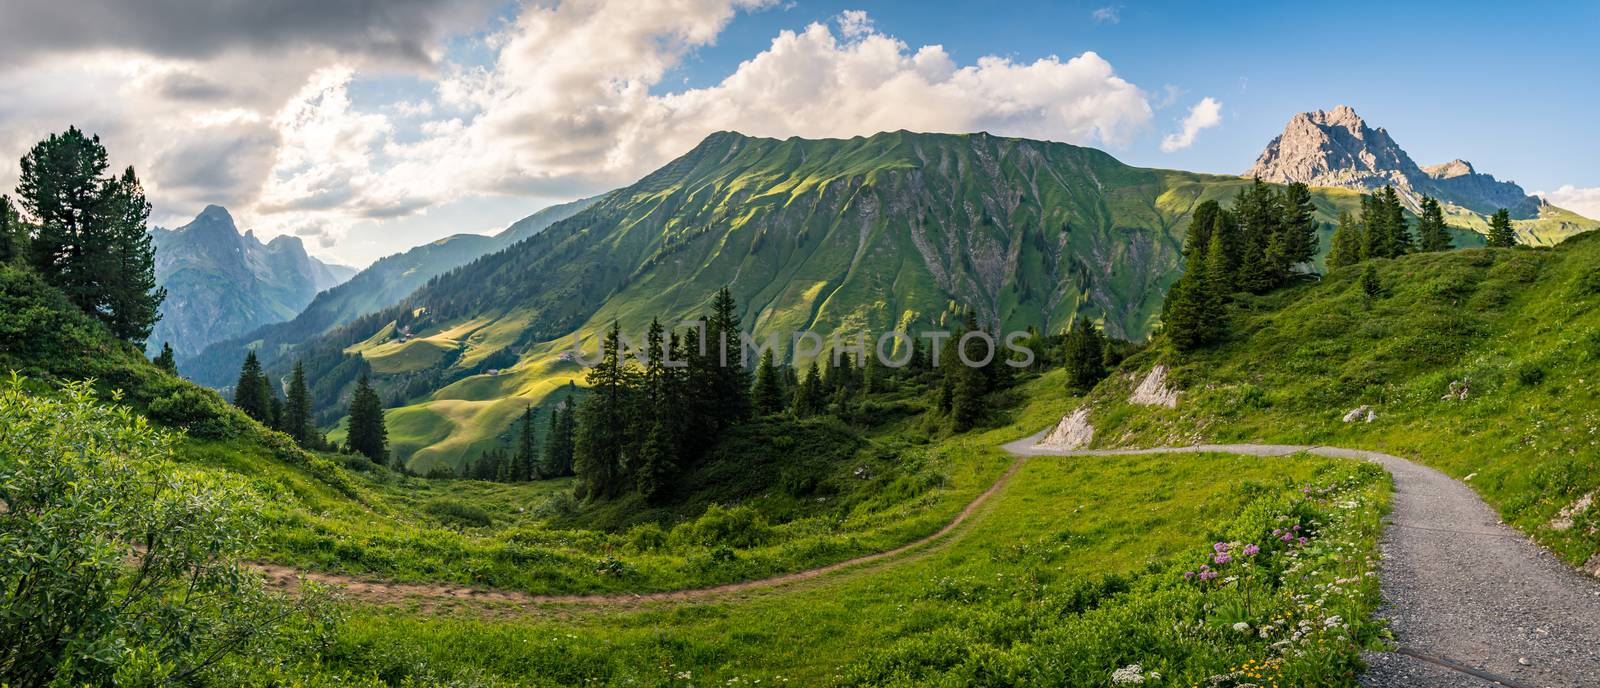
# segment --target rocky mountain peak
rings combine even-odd
[[[1350,106],[1340,105],[1331,109],[1300,113],[1292,117],[1281,134],[1272,140],[1245,175],[1276,183],[1302,182],[1315,186],[1329,186],[1371,191],[1387,186],[1396,186],[1406,204],[1418,210],[1422,196],[1430,196],[1480,214],[1489,214],[1500,208],[1509,208],[1515,218],[1536,217],[1541,202],[1527,195],[1518,185],[1477,172],[1471,164],[1460,159],[1426,168],[1419,167],[1382,127],[1374,129]]]

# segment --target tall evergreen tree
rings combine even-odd
[[[28,257],[29,238],[27,234],[26,225],[22,222],[14,202],[9,196],[0,194],[0,265],[4,265],[24,262]]]
[[[823,385],[822,374],[818,367],[818,363],[813,360],[805,377],[800,379],[796,387],[794,398],[794,411],[797,416],[807,417],[819,414],[826,410],[826,391]]]
[[[1424,197],[1421,205],[1422,211],[1417,230],[1421,251],[1428,252],[1446,251],[1452,248],[1452,240],[1447,228],[1440,203],[1436,199],[1429,197]]]
[[[1329,269],[1336,269],[1361,262],[1364,250],[1364,232],[1362,227],[1350,212],[1341,212],[1338,223],[1331,239],[1327,262]]]
[[[1237,219],[1242,246],[1241,258],[1235,264],[1233,284],[1235,288],[1256,293],[1262,293],[1276,286],[1280,281],[1279,269],[1269,255],[1269,249],[1278,239],[1281,214],[1277,196],[1269,185],[1256,178],[1249,187],[1240,190],[1231,212]]]
[[[154,360],[155,365],[160,369],[172,375],[177,375],[178,372],[175,360],[175,354],[169,343],[163,343],[162,349],[158,355]]]
[[[782,412],[784,407],[782,379],[775,362],[775,356],[772,349],[766,349],[763,354],[755,374],[755,380],[752,394],[756,412],[761,415],[771,415]]]
[[[518,481],[535,480],[538,476],[538,468],[540,461],[535,431],[536,417],[535,410],[530,406],[525,411],[519,424],[518,443],[518,449],[516,457],[517,468],[514,479]]]
[[[630,372],[620,350],[620,325],[614,323],[605,338],[601,361],[587,372],[586,380],[593,393],[579,406],[574,459],[574,470],[578,476],[580,496],[606,498],[617,495],[622,487],[623,459],[627,438],[630,383]]]
[[[387,434],[381,400],[377,392],[372,386],[368,375],[363,373],[359,379],[350,406],[347,444],[352,451],[366,456],[376,463],[383,464],[387,462],[388,456]]]
[[[1183,255],[1187,263],[1202,262],[1209,247],[1212,229],[1218,217],[1224,212],[1216,200],[1206,200],[1197,205],[1192,213],[1183,249]]]
[[[270,425],[272,420],[271,415],[271,392],[268,381],[263,372],[255,352],[251,350],[247,354],[234,390],[234,405],[259,422]]]
[[[285,432],[304,448],[316,448],[318,436],[312,417],[312,401],[303,363],[297,360],[294,365],[284,410],[283,426]]]
[[[1487,237],[1487,245],[1491,247],[1511,248],[1517,245],[1517,237],[1507,209],[1501,208],[1490,219],[1490,231]]]
[[[714,415],[718,431],[748,417],[751,410],[751,379],[745,368],[741,336],[741,322],[737,312],[737,305],[726,285],[714,297],[710,314],[707,320],[707,335],[710,346],[708,354],[714,361],[711,391],[716,402]]]
[[[1281,214],[1277,233],[1269,248],[1269,259],[1278,275],[1279,283],[1288,276],[1295,266],[1309,264],[1315,257],[1318,247],[1317,226],[1314,217],[1315,209],[1309,188],[1306,184],[1297,182],[1287,186],[1279,200]]]
[[[97,136],[87,136],[75,127],[70,127],[65,133],[51,135],[34,146],[21,161],[17,192],[22,205],[37,226],[31,249],[33,267],[47,282],[61,289],[79,309],[99,315],[103,299],[99,278],[110,243],[108,228],[101,222],[107,153]]]
[[[1066,335],[1064,357],[1069,389],[1075,393],[1084,393],[1093,388],[1106,374],[1104,358],[1105,348],[1104,338],[1096,325],[1091,322],[1077,322]]]
[[[1404,215],[1404,208],[1398,195],[1393,186],[1386,186],[1381,193],[1382,207],[1385,216],[1384,225],[1387,230],[1387,257],[1398,257],[1415,251],[1415,245]]]
[[[570,396],[553,406],[550,414],[545,442],[544,461],[539,471],[543,477],[560,477],[572,475],[574,440],[574,402]]]
[[[160,316],[159,307],[166,295],[166,290],[157,284],[155,274],[155,249],[146,225],[151,208],[133,168],[128,166],[121,177],[109,180],[104,184],[101,221],[105,226],[109,243],[102,280],[104,319],[116,337],[142,346]]]

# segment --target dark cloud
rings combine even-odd
[[[152,165],[152,175],[163,195],[192,202],[217,203],[236,207],[243,206],[255,199],[270,169],[279,140],[277,134],[265,125],[242,125],[233,127],[198,130],[175,146],[161,153]]]
[[[428,63],[430,52],[442,36],[466,29],[483,20],[495,3],[488,0],[289,0],[82,0],[71,2],[40,0],[0,0],[0,61],[13,63],[48,53],[67,53],[95,49],[124,49],[168,57],[204,59],[235,49],[280,50],[299,48],[326,48],[340,52],[411,63]]]
[[[163,76],[155,86],[156,92],[163,97],[174,100],[197,102],[212,102],[228,100],[233,94],[233,90],[223,85],[191,73],[179,72]]]

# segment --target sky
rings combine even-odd
[[[1348,104],[1425,165],[1458,158],[1590,217],[1600,217],[1600,136],[1594,136],[1600,3],[1239,3],[1047,2],[813,2],[805,0],[282,0],[0,1],[0,191],[15,187],[19,159],[33,143],[72,124],[103,137],[113,165],[135,167],[153,204],[153,224],[182,225],[209,204],[223,205],[260,237],[294,234],[318,257],[354,266],[455,233],[492,233],[543,207],[625,185],[683,153],[712,131],[729,129],[760,136],[844,137],[900,129],[1021,136],[1098,147],[1131,164],[1219,173],[1242,173],[1294,113]]]

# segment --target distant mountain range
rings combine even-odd
[[[247,348],[255,348],[268,366],[277,360],[277,353],[357,318],[393,306],[433,278],[536,235],[539,231],[588,207],[596,198],[587,198],[546,208],[515,223],[496,235],[458,234],[381,259],[341,284],[315,296],[297,314],[215,340],[201,349],[189,351],[179,357],[181,371],[205,384],[218,387],[231,383]]]
[[[1384,128],[1371,128],[1351,107],[1342,104],[1331,110],[1299,113],[1290,120],[1283,133],[1270,142],[1246,175],[1277,183],[1302,182],[1317,186],[1348,188],[1368,192],[1389,185],[1395,186],[1406,204],[1416,212],[1423,196],[1430,196],[1445,204],[1452,223],[1482,231],[1482,217],[1507,208],[1528,243],[1550,244],[1572,234],[1600,227],[1600,223],[1546,203],[1542,198],[1526,194],[1519,185],[1478,172],[1470,163],[1460,159],[1422,168],[1401,148]]]
[[[227,209],[213,205],[206,207],[192,222],[173,230],[156,228],[151,231],[156,250],[156,281],[168,291],[160,310],[162,315],[146,346],[151,353],[159,351],[163,343],[170,343],[178,354],[196,353],[212,342],[246,332],[262,325],[292,318],[309,304],[318,292],[342,283],[357,272],[353,267],[327,264],[308,255],[299,237],[280,236],[263,245],[252,232],[240,233]]]

